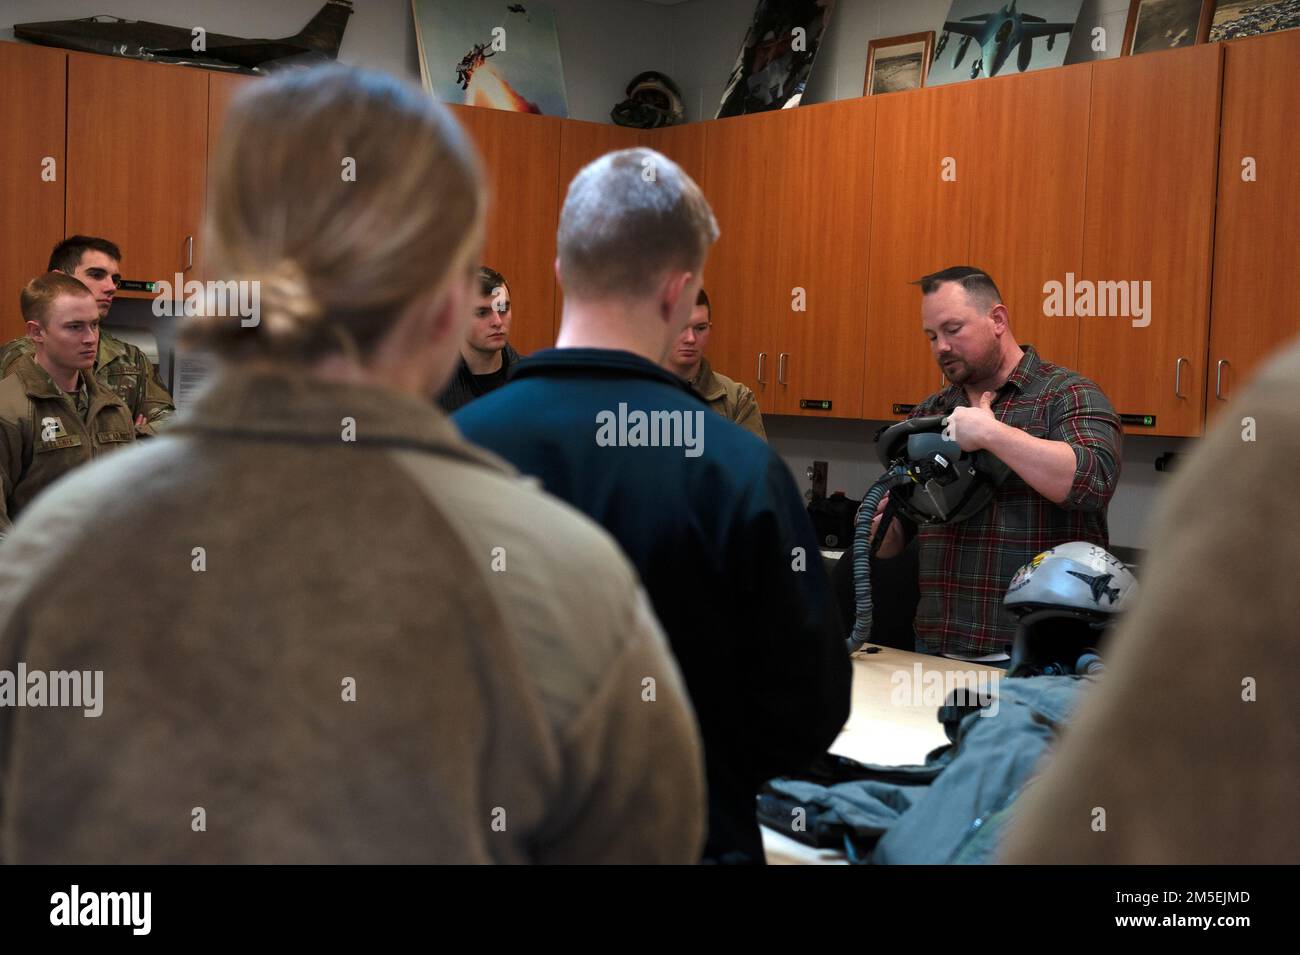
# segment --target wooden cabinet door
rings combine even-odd
[[[557,186],[559,177],[560,119],[552,117],[454,105],[448,107],[471,136],[481,155],[489,191],[489,209],[483,262],[501,272],[509,282],[514,316],[510,342],[522,355],[553,346],[555,339],[554,313],[556,288],[553,266],[556,252],[555,235],[558,222]]]
[[[1300,111],[1300,87],[1294,78],[1300,61],[1300,31],[1289,31],[1225,44],[1212,314],[1208,370],[1207,415],[1213,415],[1246,381],[1264,358],[1300,331],[1300,312],[1295,305],[1296,250],[1300,248],[1300,180],[1294,168],[1300,153],[1300,130],[1294,119]]]
[[[790,299],[781,289],[775,270],[778,253],[778,210],[786,184],[780,180],[780,151],[786,148],[786,116],[779,111],[713,121],[707,124],[703,187],[720,229],[720,238],[711,251],[704,270],[704,285],[709,294],[713,325],[707,357],[715,370],[751,386],[764,414],[778,413],[777,370],[779,323]]]
[[[1128,428],[1133,433],[1190,436],[1201,432],[1204,404],[1222,45],[1215,44],[1094,63],[1088,161],[1083,278],[1090,281],[1136,283],[1151,290],[1146,317],[1081,317],[1078,369],[1099,383],[1119,413],[1155,416],[1154,426]]]
[[[642,131],[610,124],[602,124],[573,120],[562,120],[560,126],[559,192],[558,199],[561,207],[572,178],[588,163],[606,153],[634,147],[640,145]]]
[[[823,417],[857,417],[861,414],[866,333],[867,275],[876,102],[865,98],[800,108],[783,117],[782,148],[775,185],[779,189],[776,273],[780,306],[776,375],[777,413]],[[801,407],[801,402],[829,402],[829,407]]]
[[[65,159],[66,52],[8,42],[0,44],[0,125],[8,132],[0,139],[0,205],[6,224],[0,231],[0,342],[26,334],[18,302],[21,289],[31,279],[45,272],[52,249],[64,238],[66,166]]]
[[[703,187],[706,143],[706,132],[711,123],[697,122],[677,126],[641,131],[639,144],[659,151],[678,164],[695,182]]]
[[[586,164],[607,153],[639,146],[642,131],[610,124],[602,124],[573,120],[562,120],[560,124],[560,141],[557,210],[562,210],[570,182]],[[563,288],[557,283],[555,295],[554,322],[557,335],[563,306]]]
[[[1043,359],[1068,367],[1076,366],[1079,319],[1069,315],[1045,315],[1045,285],[1052,281],[1064,283],[1068,274],[1082,277],[1088,124],[1092,68],[1090,63],[976,82],[976,118],[972,161],[973,185],[969,263],[987,271],[996,282],[1009,313],[1012,332],[1020,344],[1032,344]]]
[[[199,229],[204,198],[208,116],[208,73],[197,69],[134,61],[73,52],[68,55],[66,233],[104,236],[121,246],[123,278],[173,282],[176,273],[193,279],[193,265],[201,254]],[[150,293],[126,293],[150,297]]]
[[[880,95],[877,101],[867,299],[865,376],[861,417],[883,421],[903,416],[903,408],[916,404],[939,388],[943,376],[931,353],[922,328],[920,288],[910,284],[923,275],[954,265],[968,264],[972,217],[972,195],[977,170],[973,133],[979,82]]]
[[[207,139],[204,217],[212,207],[212,198],[215,176],[214,160],[221,142],[222,132],[227,111],[235,95],[248,83],[257,82],[257,78],[233,74],[210,73],[209,78],[207,124]],[[206,253],[196,262],[196,271],[202,281],[216,278],[207,268],[208,263]]]

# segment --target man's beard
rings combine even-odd
[[[951,370],[940,363],[941,371],[949,382],[956,385],[964,385],[972,381],[981,381],[987,379],[996,373],[998,366],[998,356],[996,352],[992,352],[977,363],[973,363],[963,358],[956,359],[956,363]]]

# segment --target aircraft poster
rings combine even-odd
[[[553,10],[543,3],[490,0],[412,0],[423,84],[439,101],[566,117],[569,113]]]
[[[834,0],[758,0],[754,16],[726,86],[717,114],[718,118],[798,106],[834,5]]]
[[[1083,0],[1008,0],[1004,4],[994,0],[953,0],[948,16],[938,28],[933,61],[925,83],[930,86],[1063,65],[1070,38]]]

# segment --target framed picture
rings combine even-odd
[[[1133,0],[1130,6],[1121,55],[1131,55],[1187,46],[1205,42],[1210,30],[1214,0]]]
[[[933,52],[934,30],[918,33],[878,39],[869,41],[863,96],[904,90],[916,89],[923,87]]]
[[[1209,34],[1209,41],[1214,42],[1285,30],[1300,27],[1300,5],[1293,0],[1207,0],[1207,5],[1212,4],[1214,8]]]

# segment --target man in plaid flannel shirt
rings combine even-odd
[[[1120,473],[1122,432],[1119,418],[1098,385],[1077,373],[1042,360],[1031,347],[1020,347],[1011,331],[1008,312],[992,279],[981,270],[959,265],[921,278],[923,327],[933,354],[950,385],[917,405],[910,416],[947,414],[946,433],[965,451],[986,450],[1012,469],[986,508],[964,522],[920,527],[920,600],[915,623],[920,649],[969,660],[1002,662],[1014,637],[1015,620],[1001,605],[1014,572],[1039,552],[1075,539],[1109,547],[1106,510]],[[919,529],[901,515],[890,527],[877,556],[894,557]],[[873,524],[874,535],[886,502],[882,501]]]

